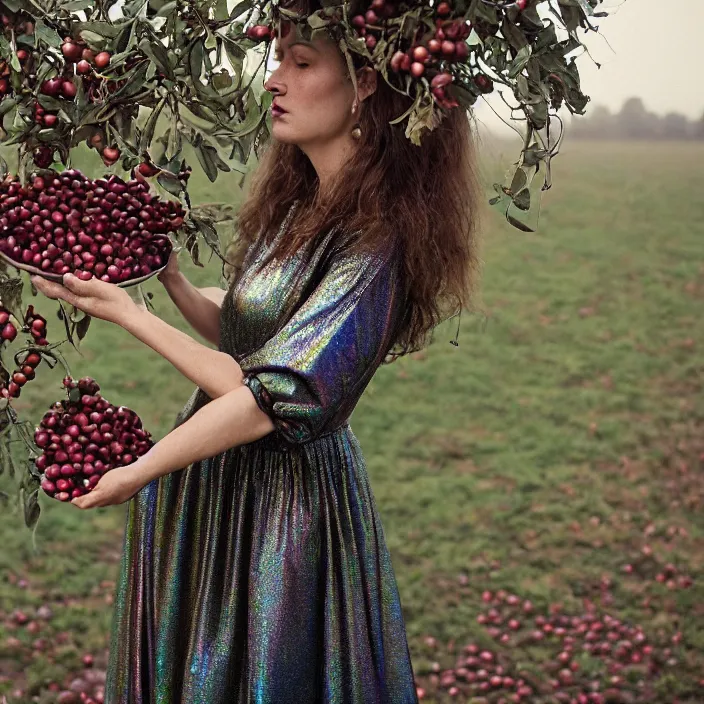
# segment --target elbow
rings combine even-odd
[[[226,352],[218,352],[222,359],[224,367],[225,367],[223,376],[227,381],[229,388],[228,390],[233,390],[243,384],[244,376],[243,370],[233,357]]]

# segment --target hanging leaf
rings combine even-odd
[[[41,510],[38,501],[38,497],[39,489],[37,488],[27,495],[24,504],[24,516],[25,524],[30,530],[35,528],[36,525],[40,516]]]
[[[140,155],[147,151],[152,141],[159,116],[166,102],[166,98],[162,98],[153,109],[145,125],[143,132],[141,133],[138,145],[138,151]]]
[[[76,334],[79,340],[83,340],[87,333],[92,319],[89,315],[85,315],[82,319],[77,322],[76,327]]]
[[[50,46],[56,47],[60,47],[62,43],[62,39],[56,31],[45,24],[43,20],[38,20],[35,24],[35,34],[37,38]]]
[[[173,80],[174,76],[173,71],[167,50],[159,41],[154,41],[144,38],[139,44],[139,49],[153,61],[154,61],[169,79]]]
[[[179,197],[183,188],[180,179],[168,176],[164,173],[160,173],[157,177],[158,184],[173,195]]]

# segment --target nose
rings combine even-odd
[[[276,95],[282,94],[282,83],[278,80],[277,75],[278,68],[276,68],[264,82],[264,89]]]

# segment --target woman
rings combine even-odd
[[[360,446],[347,421],[378,366],[424,345],[431,328],[468,299],[476,261],[474,233],[478,194],[467,114],[454,112],[418,148],[388,122],[408,108],[407,99],[389,89],[371,67],[357,66],[358,101],[340,50],[326,37],[301,45],[290,31],[276,40],[280,63],[264,86],[274,94],[273,139],[240,212],[236,275],[222,300],[197,290],[178,272],[174,258],[159,278],[186,318],[218,351],[203,346],[135,305],[124,291],[104,282],[65,276],[65,286],[37,280],[38,289],[121,326],[168,359],[199,387],[180,415],[175,429],[134,464],[103,476],[93,492],[72,502],[82,509],[130,501],[116,602],[106,696],[108,704],[176,703],[344,704],[406,704],[417,701],[399,594]]]

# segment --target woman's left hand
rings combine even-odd
[[[110,470],[103,475],[93,489],[88,494],[74,499],[70,502],[78,508],[85,509],[122,504],[130,499],[148,483],[144,478],[144,474],[140,469],[139,460],[131,465]]]
[[[125,290],[112,283],[105,282],[94,277],[86,282],[71,274],[65,274],[63,278],[63,285],[50,281],[39,276],[32,276],[31,281],[40,292],[50,298],[63,300],[91,316],[124,326],[134,314],[138,313],[140,309]]]

